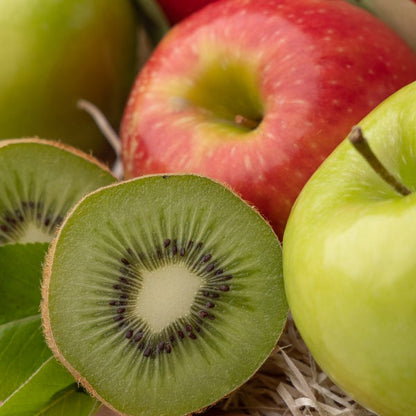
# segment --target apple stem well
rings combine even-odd
[[[359,126],[354,126],[352,129],[348,138],[351,143],[355,148],[364,158],[379,176],[397,192],[404,196],[408,195],[412,192],[408,188],[395,178],[380,161],[371,148],[367,140],[364,136],[362,130]]]
[[[242,115],[236,115],[234,120],[237,125],[245,127],[250,130],[254,130],[258,127],[260,123],[259,121],[247,118]]]

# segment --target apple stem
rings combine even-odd
[[[251,130],[255,130],[259,125],[260,124],[259,121],[250,119],[242,115],[236,115],[234,120],[237,125],[245,127]]]
[[[380,161],[374,153],[371,148],[367,140],[364,136],[362,130],[359,126],[354,126],[349,136],[349,140],[352,144],[381,178],[392,187],[399,193],[404,196],[408,195],[412,192],[408,188],[395,178]]]

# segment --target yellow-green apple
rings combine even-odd
[[[137,71],[137,16],[131,0],[67,0],[63,1],[49,0],[0,0],[0,36],[1,54],[0,77],[0,139],[20,137],[39,136],[49,139],[61,140],[88,151],[92,149],[96,156],[104,158],[108,156],[109,146],[89,115],[77,108],[77,101],[81,99],[88,100],[97,105],[113,125],[118,128],[127,97]]]
[[[381,416],[395,416],[414,415],[416,407],[416,266],[415,258],[416,246],[416,125],[416,81],[392,95],[362,120],[359,124],[373,154],[390,175],[387,183],[367,162],[348,140],[341,143],[312,176],[301,192],[290,215],[283,239],[285,288],[293,317],[299,331],[317,362],[334,381],[357,400]],[[379,173],[383,173],[379,166],[375,168]],[[365,156],[371,163],[375,160]]]
[[[416,55],[397,34],[369,13],[342,0],[223,0],[207,6],[175,26],[160,43],[138,75],[123,116],[121,131],[125,174],[127,178],[143,174],[163,172],[193,172],[205,175],[226,183],[257,208],[272,224],[277,233],[281,236],[293,202],[308,178],[348,132],[351,126],[394,91],[416,79]]]

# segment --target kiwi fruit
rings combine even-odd
[[[94,158],[76,149],[58,142],[33,138],[0,140],[0,246],[7,244],[17,243],[50,242],[68,210],[83,196],[90,191],[116,181],[116,179],[108,169]]]
[[[258,212],[222,184],[194,174],[146,176],[104,187],[87,195],[69,213],[49,249],[43,275],[41,311],[45,336],[56,357],[64,364],[85,389],[111,409],[126,415],[183,415],[204,409],[228,395],[251,377],[275,348],[286,320],[288,310],[283,287],[280,242],[269,225]]]

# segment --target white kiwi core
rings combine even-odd
[[[189,314],[196,295],[203,283],[203,279],[190,271],[187,268],[184,264],[172,264],[150,271],[144,271],[142,274],[142,286],[135,307],[135,311],[147,324],[150,330],[156,333],[161,331],[171,323],[177,319]]]
[[[52,237],[47,229],[38,227],[37,225],[32,223],[28,223],[23,231],[20,236],[16,238],[16,242],[23,244],[40,242],[43,243],[48,243],[51,241]]]

